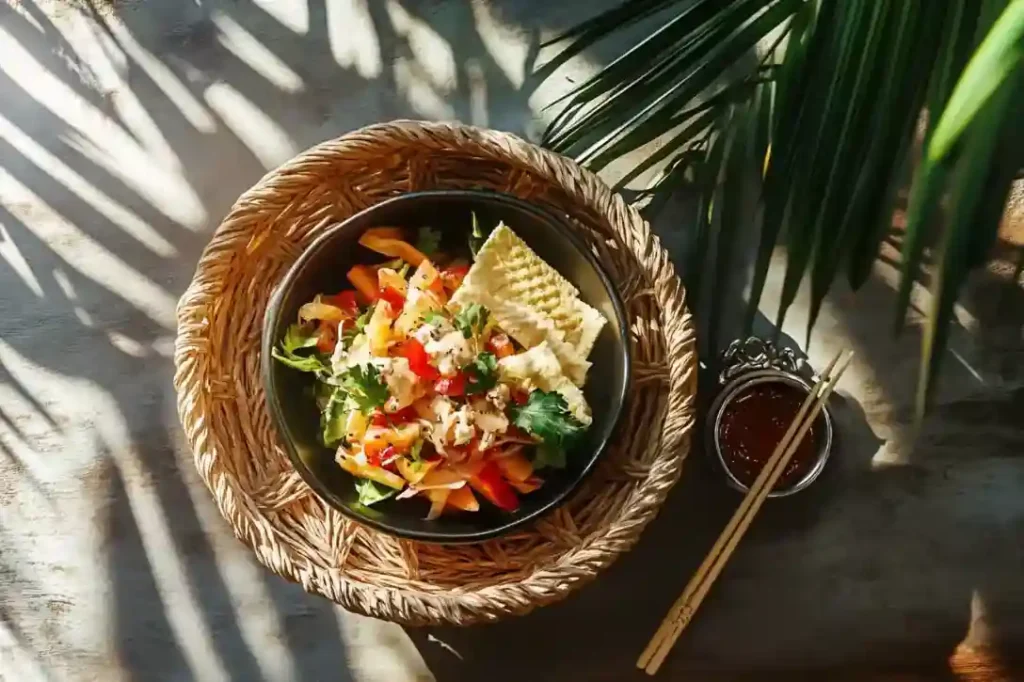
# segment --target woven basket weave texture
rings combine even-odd
[[[467,624],[521,614],[565,597],[632,547],[680,475],[694,419],[697,365],[694,332],[682,287],[663,248],[639,214],[596,177],[573,162],[504,133],[455,124],[399,121],[371,126],[318,145],[271,172],[240,197],[205,249],[192,283],[179,302],[175,381],[179,414],[200,473],[234,531],[269,569],[356,612],[409,625]],[[629,404],[615,442],[593,474],[566,504],[527,528],[477,545],[441,546],[396,539],[360,526],[319,500],[292,469],[270,421],[259,371],[261,325],[270,293],[299,255],[326,227],[384,199],[410,191],[445,188],[489,189],[512,193],[568,217],[592,247],[625,300],[632,331],[634,377]]]

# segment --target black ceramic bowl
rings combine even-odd
[[[536,206],[508,195],[489,192],[452,190],[410,193],[382,202],[329,229],[301,255],[272,296],[264,322],[262,341],[262,369],[269,410],[289,457],[302,477],[322,499],[356,521],[390,534],[423,541],[446,543],[476,542],[495,537],[525,523],[559,504],[579,485],[605,449],[623,410],[631,373],[629,331],[624,306],[605,272],[567,222]],[[519,510],[509,515],[482,501],[479,512],[447,515],[431,522],[424,519],[429,505],[423,499],[389,500],[367,507],[358,503],[352,477],[334,462],[334,452],[319,443],[319,416],[312,392],[312,378],[273,360],[270,351],[297,317],[298,308],[318,293],[350,289],[345,274],[353,264],[378,262],[385,259],[357,244],[364,230],[377,226],[419,227],[427,225],[441,230],[445,245],[466,245],[473,212],[487,228],[503,221],[580,290],[582,299],[600,311],[608,320],[590,356],[592,365],[584,391],[595,418],[584,438],[568,456],[569,466],[563,471],[544,470],[545,484],[536,492],[521,496]]]

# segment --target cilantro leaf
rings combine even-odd
[[[378,502],[388,499],[397,493],[397,490],[379,484],[369,479],[362,479],[360,478],[355,480],[355,487],[358,494],[358,499],[359,503],[365,506],[370,506]]]
[[[287,330],[280,344],[280,348],[276,347],[272,348],[271,353],[273,357],[284,364],[300,371],[315,373],[328,371],[328,366],[317,353],[307,355],[298,353],[297,351],[315,348],[317,343],[316,333],[310,328],[297,324],[292,324]]]
[[[486,392],[495,386],[498,380],[497,371],[497,358],[493,353],[481,351],[473,361],[462,368],[467,377],[466,394],[472,395]]]
[[[485,307],[476,303],[470,303],[461,308],[454,318],[453,322],[455,327],[462,332],[464,338],[469,339],[482,333],[487,324],[489,316],[489,310]]]
[[[389,392],[387,386],[381,378],[379,369],[373,364],[362,366],[354,366],[340,376],[341,386],[358,408],[363,414],[368,414],[377,408],[382,408],[389,397]]]
[[[355,320],[354,327],[357,332],[362,332],[368,323],[373,313],[373,307],[369,307]]]
[[[413,445],[409,453],[409,458],[413,460],[414,466],[418,466],[421,462],[421,453],[424,443],[422,439],[416,441]]]
[[[423,321],[428,324],[433,324],[447,320],[448,316],[441,310],[429,310],[422,314]]]
[[[276,348],[272,348],[272,355],[275,359],[292,368],[303,372],[316,373],[329,371],[327,364],[317,355],[304,356],[284,354]]]
[[[440,250],[441,235],[439,231],[430,227],[425,226],[419,228],[415,248],[427,256],[435,255]]]
[[[346,435],[346,430],[348,410],[346,404],[346,392],[339,388],[335,388],[321,414],[321,438],[325,446],[332,447],[344,439]]]
[[[400,258],[397,258],[387,261],[380,265],[381,268],[387,268],[393,270],[395,270],[400,277],[405,278],[410,270],[410,264]]]
[[[297,324],[292,324],[288,328],[281,342],[281,346],[284,353],[291,354],[300,349],[315,347],[317,343],[317,336],[313,327]]]
[[[511,405],[509,411],[513,423],[541,440],[535,459],[535,465],[539,468],[543,466],[564,466],[566,449],[572,445],[583,433],[586,427],[569,412],[566,401],[560,394],[537,389],[531,392],[525,405]]]

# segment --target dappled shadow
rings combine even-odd
[[[11,267],[0,268],[0,386],[4,482],[15,487],[5,502],[5,522],[22,523],[17,534],[4,533],[0,607],[19,648],[45,669],[59,670],[76,659],[77,624],[109,618],[114,650],[74,674],[110,678],[113,662],[138,679],[347,679],[349,664],[335,607],[269,575],[236,543],[211,504],[175,431],[171,382],[175,299],[185,289],[210,230],[242,190],[302,148],[368,123],[404,117],[456,118],[525,133],[530,107],[476,30],[477,18],[465,3],[377,3],[306,3],[306,30],[295,30],[276,6],[247,1],[114,3],[84,1],[54,11],[30,1],[0,8],[0,202],[0,252]],[[18,567],[43,561],[35,571],[53,576],[99,559],[104,568],[93,585],[81,580],[62,587],[71,603],[66,618],[38,619],[42,587]],[[94,514],[97,544],[39,558],[23,544],[36,533],[46,542],[58,542]],[[72,517],[67,529],[33,530],[49,514]],[[524,43],[537,45],[542,16],[529,25]],[[352,18],[363,20],[362,31],[345,36]],[[453,70],[449,79],[439,60],[451,59]],[[437,40],[424,51],[423,35]]]
[[[56,13],[24,0],[0,9],[0,251],[0,459],[4,522],[0,530],[0,619],[21,653],[55,676],[72,679],[350,679],[352,661],[333,605],[271,575],[232,536],[202,485],[178,433],[171,382],[175,300],[188,284],[203,244],[240,192],[300,149],[362,125],[400,117],[454,118],[524,134],[532,132],[529,71],[543,32],[565,28],[581,18],[575,3],[429,1],[268,3],[251,1],[72,2]],[[964,635],[971,592],[978,589],[987,603],[996,644],[1018,642],[1014,571],[1020,568],[1020,513],[1004,496],[1022,483],[1018,469],[961,461],[949,474],[934,458],[878,470],[871,464],[880,441],[901,442],[904,435],[878,428],[886,401],[903,404],[911,364],[893,371],[893,349],[874,316],[854,312],[840,293],[834,316],[857,342],[863,367],[880,367],[879,394],[837,398],[833,408],[843,442],[825,477],[807,494],[768,507],[668,664],[675,673],[699,669],[761,669],[820,664],[823,669],[860,657],[886,665],[909,637],[922,646],[918,660],[930,665]],[[565,603],[486,628],[409,631],[438,679],[625,679],[644,641],[739,501],[702,458],[698,438],[682,481],[640,544],[591,586]],[[1011,445],[1014,434],[1001,434],[1022,399],[1019,392],[1001,407],[954,403],[938,419],[986,423]],[[656,229],[673,249],[685,229],[678,206]],[[950,458],[967,449],[951,428],[921,441],[940,444]],[[822,633],[844,643],[831,651],[815,648]],[[592,53],[603,62],[618,49],[601,44]],[[898,357],[906,359],[918,340],[908,337]],[[992,489],[992,504],[970,507]],[[430,638],[453,645],[463,662]],[[935,565],[967,565],[940,573]]]
[[[885,251],[879,269],[856,295],[839,281],[826,304],[812,342],[811,361],[821,364],[845,343],[859,354],[845,385],[857,388],[831,401],[839,438],[838,449],[820,481],[799,496],[770,502],[670,658],[666,675],[785,671],[785,677],[817,671],[927,672],[928,679],[953,678],[949,660],[959,645],[988,646],[997,658],[1014,662],[1023,635],[1024,589],[1014,577],[1023,573],[1024,510],[1019,492],[1024,484],[1024,433],[1013,414],[1024,414],[1019,381],[1023,305],[1018,276],[995,278],[990,271],[978,271],[966,290],[961,306],[977,322],[969,330],[955,325],[935,408],[921,431],[913,429],[913,403],[920,353],[920,328],[914,324],[898,339],[889,334],[895,305],[890,253]],[[634,600],[629,614],[613,609],[606,622],[649,622],[614,671],[629,670],[649,636],[734,509],[739,498],[710,501],[705,486],[721,486],[721,479],[705,460],[698,439],[680,484],[643,542],[623,563],[629,563],[657,535],[660,524],[672,523],[686,549],[671,545],[673,538],[660,537],[659,554],[633,573],[634,583],[620,588]],[[697,321],[705,362],[713,363],[707,306],[713,293],[733,315],[724,317],[716,351],[740,334],[751,252],[738,254],[736,273],[724,291],[704,292],[704,312]],[[689,260],[688,225],[696,204],[684,187],[653,224],[681,271]],[[781,336],[784,345],[806,354],[793,337],[804,338],[806,291],[793,308]],[[774,317],[782,282],[782,254],[774,263],[760,310]],[[547,651],[568,669],[588,663],[570,647]],[[702,406],[713,398],[717,371],[702,373]],[[777,331],[764,314],[755,316],[754,332],[769,337]],[[622,634],[618,627],[606,635],[593,626],[582,637],[598,642]],[[688,518],[676,511],[684,494],[699,505]],[[679,575],[656,577],[662,557]],[[457,631],[444,631],[458,650],[466,638]],[[639,613],[650,601],[658,605],[645,615]],[[607,598],[609,581],[602,578],[602,593]],[[620,679],[608,669],[605,679]]]

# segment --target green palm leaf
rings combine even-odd
[[[936,127],[928,153],[929,161],[937,163],[950,154],[960,137],[990,99],[1007,88],[1002,87],[1021,66],[1024,61],[1024,0],[1013,0],[996,22],[971,60],[951,96]]]
[[[564,105],[545,133],[544,143],[598,170],[650,144],[653,150],[626,170],[616,187],[632,183],[658,167],[664,168],[639,196],[650,212],[664,207],[668,193],[687,183],[697,193],[698,206],[685,273],[697,306],[709,306],[707,337],[716,348],[722,296],[737,261],[739,226],[751,218],[740,210],[750,177],[759,177],[762,215],[746,319],[749,326],[758,305],[774,250],[785,240],[787,259],[777,323],[780,328],[804,280],[809,276],[811,299],[808,334],[836,277],[843,269],[855,289],[866,281],[890,225],[894,200],[914,165],[910,152],[921,111],[929,114],[923,158],[911,182],[897,311],[901,321],[909,302],[911,287],[932,242],[933,301],[922,350],[919,407],[924,405],[940,362],[956,295],[970,268],[983,262],[994,238],[1010,184],[1020,172],[1024,146],[1018,121],[1024,116],[1024,0],[661,0],[631,0],[561,35],[566,48],[537,73],[546,78],[573,56],[625,26],[637,27],[658,18],[648,35],[556,103]],[[753,49],[773,36],[776,41],[757,59]],[[701,280],[713,275],[714,286],[705,293]],[[942,228],[933,236],[932,222],[941,218]]]
[[[1022,98],[1010,89],[999,89],[980,109],[976,109],[970,123],[960,133],[967,137],[963,154],[952,174],[949,195],[949,223],[943,233],[938,246],[931,304],[922,340],[922,368],[919,374],[917,401],[919,414],[923,412],[930,399],[948,336],[955,300],[970,266],[970,248],[975,216],[989,209],[983,203],[985,181],[990,178],[991,162],[1001,131],[1008,122],[1011,111],[1022,115],[1022,109],[1014,103]],[[993,237],[998,226],[996,222],[985,228]]]

